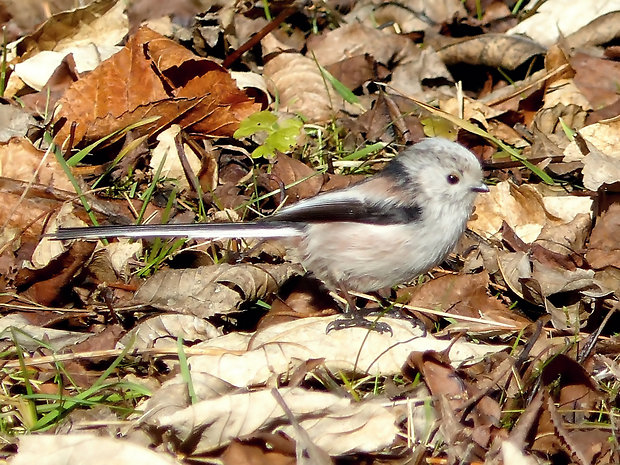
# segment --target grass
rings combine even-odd
[[[18,358],[19,368],[3,368],[4,407],[1,417],[1,429],[8,434],[19,434],[25,432],[47,431],[55,427],[76,408],[91,408],[105,405],[123,417],[136,412],[135,407],[137,401],[152,394],[142,385],[113,378],[120,364],[126,361],[126,357],[132,346],[128,345],[109,365],[88,388],[83,389],[75,382],[63,363],[59,361],[53,362],[51,371],[37,369],[27,366],[26,361],[29,356],[20,341],[29,341],[29,345],[35,344],[51,353],[55,352],[51,345],[42,340],[34,338],[22,330],[9,328],[15,349],[1,353],[3,359]],[[40,392],[44,384],[48,390],[53,386],[56,394]],[[128,367],[134,363],[130,361]]]

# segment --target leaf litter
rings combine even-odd
[[[538,8],[502,0],[429,2],[425,1],[303,4],[171,3],[162,9],[146,3],[99,0],[72,11],[61,6],[36,29],[8,1],[7,37],[23,39],[9,46],[1,74],[5,135],[0,143],[0,273],[4,370],[3,454],[15,463],[66,463],[77,456],[89,461],[190,463],[217,460],[227,463],[398,463],[411,460],[500,463],[611,463],[620,461],[618,441],[618,301],[620,285],[620,204],[616,122],[620,106],[617,95],[616,2],[573,2],[569,15],[563,2],[548,1]],[[466,235],[445,263],[410,283],[374,296],[358,296],[358,305],[376,311],[382,299],[422,321],[426,334],[408,321],[376,314],[393,328],[392,336],[355,328],[324,334],[327,323],[337,318],[338,306],[276,243],[256,241],[122,241],[55,243],[41,235],[56,228],[97,223],[237,221],[265,216],[286,204],[363,179],[408,144],[436,135],[458,140],[481,157],[491,192],[479,198]],[[22,8],[34,18],[42,13],[30,3]]]

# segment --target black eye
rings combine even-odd
[[[460,178],[455,174],[449,174],[447,177],[447,182],[452,185],[453,185],[457,184],[460,180]]]

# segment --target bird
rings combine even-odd
[[[343,295],[347,304],[344,317],[329,324],[328,330],[359,326],[383,332],[392,330],[359,316],[349,291],[371,292],[410,281],[443,261],[459,240],[472,213],[476,195],[490,190],[483,180],[483,172],[479,161],[473,153],[458,143],[438,137],[424,139],[409,147],[389,161],[383,170],[357,183],[341,189],[327,191],[285,207],[274,214],[254,222],[107,226],[76,228],[61,228],[51,234],[51,238],[60,240],[114,237],[144,238],[151,237],[183,237],[199,239],[240,238],[282,239],[305,269],[325,284],[327,288]]]

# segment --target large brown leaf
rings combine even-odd
[[[60,100],[55,122],[67,121],[54,138],[58,144],[63,143],[69,135],[72,121],[76,123],[74,144],[93,141],[147,117],[160,116],[158,120],[139,129],[143,133],[150,133],[174,121],[185,128],[211,135],[232,135],[240,120],[259,109],[259,105],[238,88],[228,72],[215,62],[196,56],[182,46],[143,26],[135,33],[121,51],[107,60],[85,77],[74,83]]]

